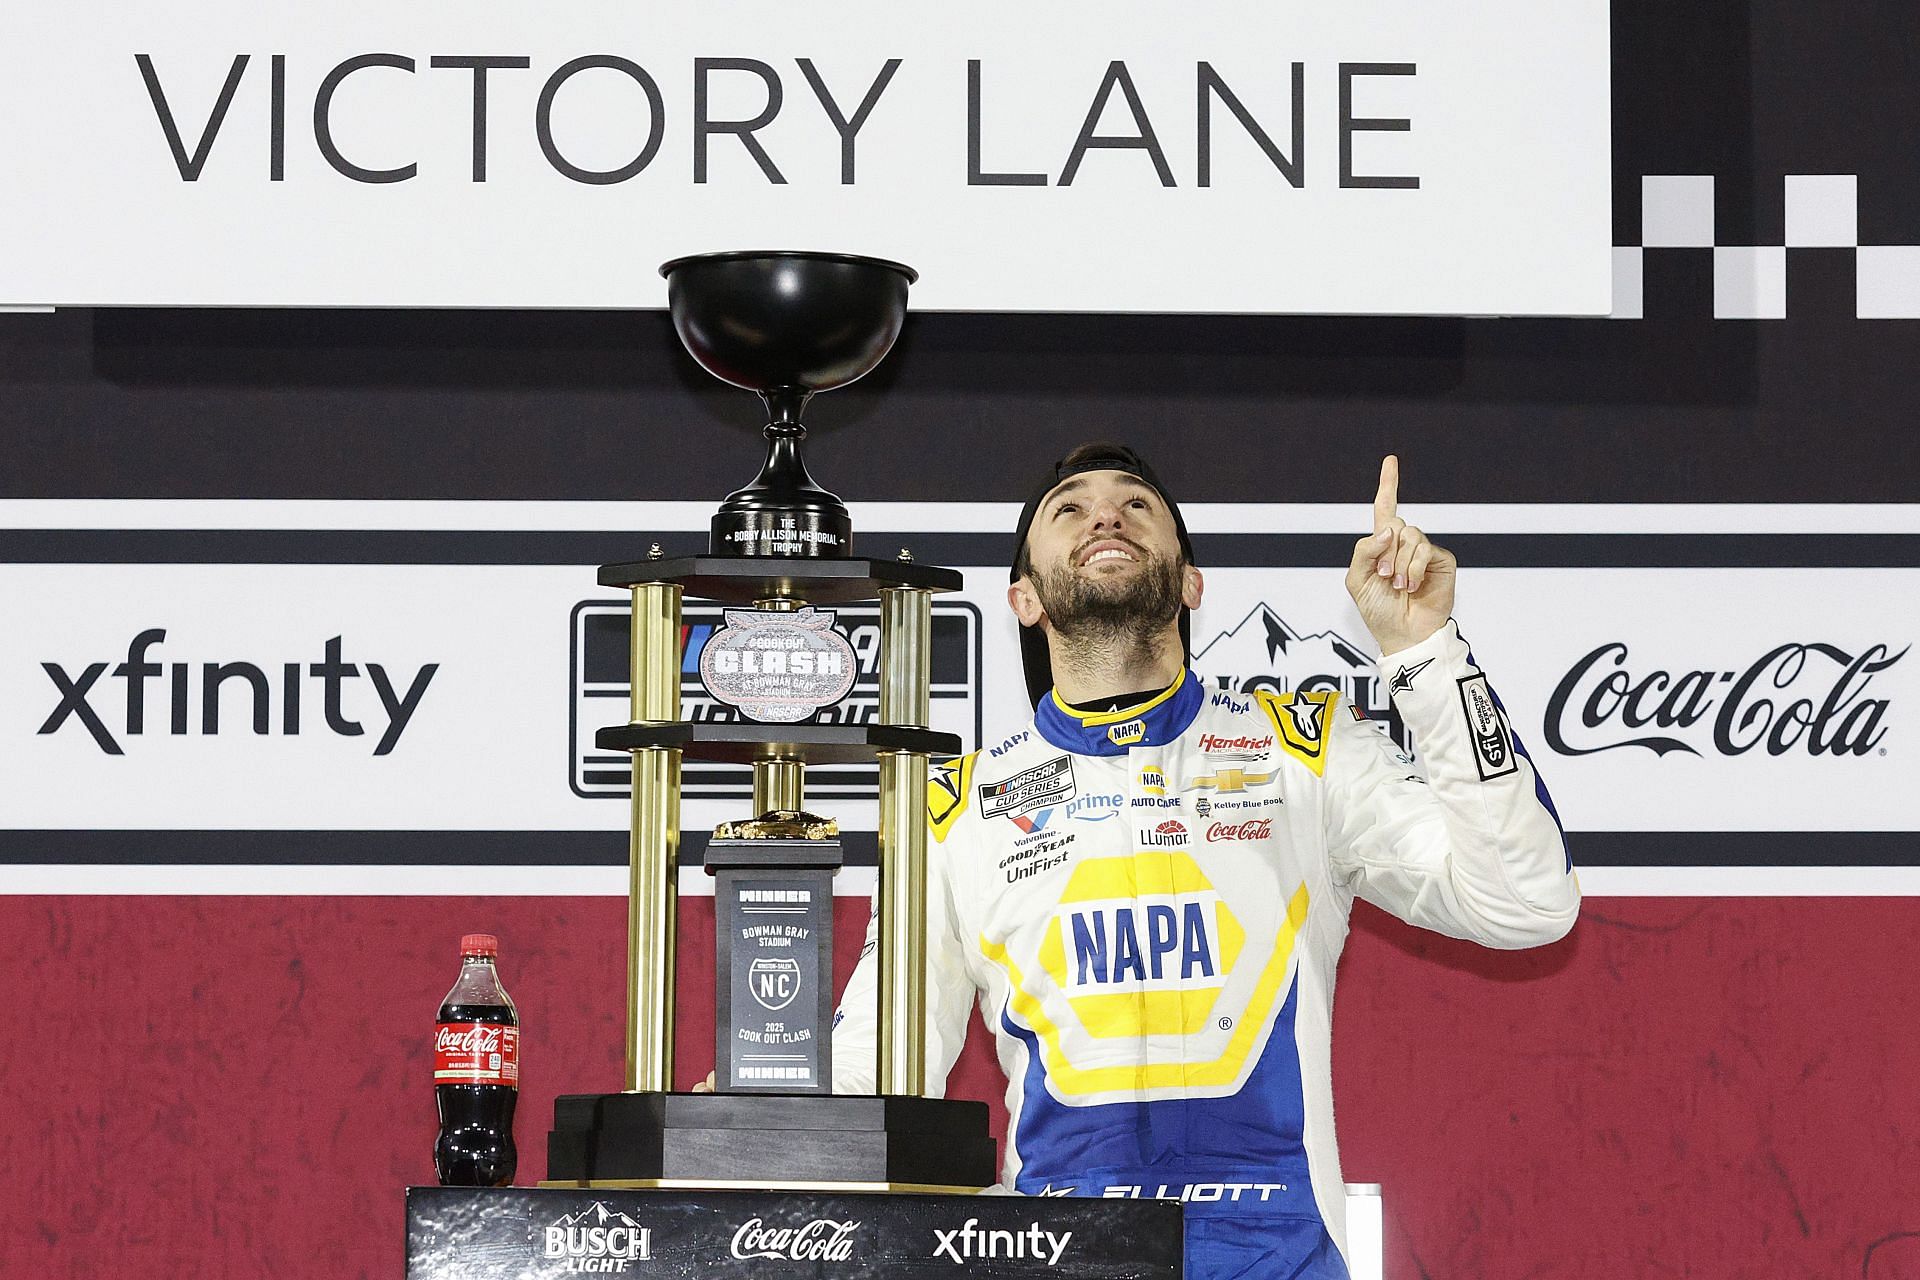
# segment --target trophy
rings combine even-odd
[[[600,748],[633,756],[625,1091],[557,1098],[546,1185],[581,1187],[758,1186],[884,1190],[975,1190],[996,1180],[984,1103],[925,1098],[926,784],[930,755],[958,753],[958,736],[929,729],[931,596],[961,587],[959,572],[897,559],[856,559],[846,506],[812,480],[802,459],[802,413],[811,395],[853,382],[877,365],[898,337],[915,271],[898,263],[836,253],[736,252],[680,258],[663,265],[675,329],[694,359],[721,380],[759,393],[768,410],[766,459],[754,482],[728,496],[712,519],[709,555],[602,565],[598,582],[632,592],[630,723],[598,732]],[[805,811],[806,766],[873,761],[879,766],[878,1095],[831,1095],[832,880],[842,860],[836,823]],[[716,829],[705,862],[716,883],[716,1093],[671,1093],[680,774],[683,758],[751,765],[752,813]],[[881,623],[878,722],[821,724],[816,717],[849,694],[856,670],[851,646],[833,627],[833,607],[879,598]],[[727,624],[703,646],[698,668],[709,695],[738,709],[737,722],[681,720],[683,597],[722,602]]]

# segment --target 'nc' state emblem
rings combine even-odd
[[[801,983],[801,975],[798,962],[790,958],[755,958],[749,968],[749,989],[756,1002],[769,1011],[778,1011],[791,1004],[798,995]]]

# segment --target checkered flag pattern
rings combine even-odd
[[[1710,175],[1651,175],[1641,178],[1641,243],[1613,248],[1614,319],[1643,319],[1645,254],[1650,250],[1706,250],[1712,254],[1713,315],[1717,319],[1783,319],[1787,317],[1789,261],[1795,249],[1852,250],[1855,267],[1856,316],[1861,319],[1920,319],[1920,245],[1862,245],[1858,237],[1858,176],[1849,174],[1787,175],[1784,179],[1784,233],[1781,245],[1723,245],[1716,242],[1715,179]]]

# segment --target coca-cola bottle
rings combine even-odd
[[[434,1048],[434,1077],[441,1130],[433,1154],[441,1186],[505,1186],[513,1181],[517,1159],[511,1127],[519,1082],[517,1011],[496,972],[497,938],[488,934],[468,934],[461,939],[462,970],[439,1011]]]

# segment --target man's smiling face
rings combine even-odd
[[[1192,608],[1199,601],[1200,575],[1183,561],[1176,526],[1164,500],[1149,484],[1126,472],[1109,470],[1080,473],[1055,486],[1037,508],[1026,542],[1026,572],[1010,591],[1010,601],[1024,625],[1045,616],[1055,634],[1068,637],[1119,628],[1137,634],[1174,626],[1182,603]]]

